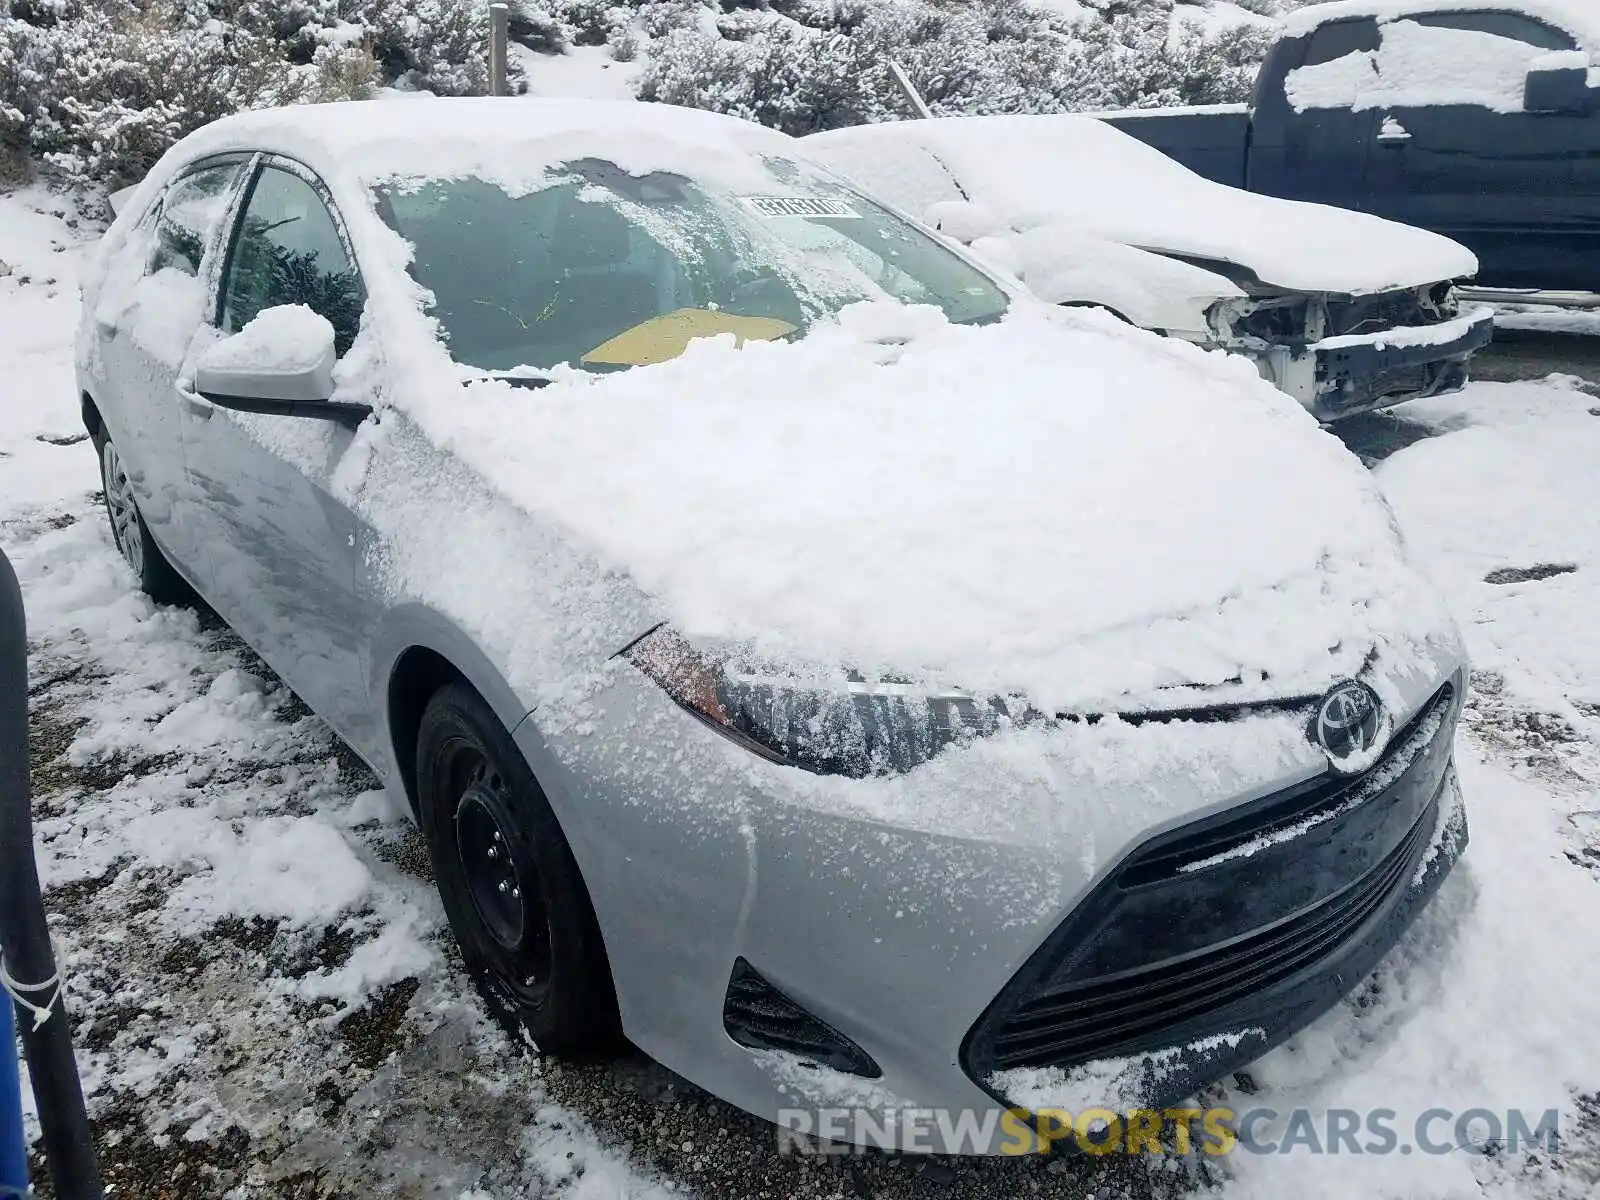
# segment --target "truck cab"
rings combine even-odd
[[[1600,53],[1600,3],[1572,0],[1344,0],[1303,9],[1286,18],[1284,33],[1262,65],[1247,119],[1230,110],[1115,115],[1113,123],[1212,177],[1259,193],[1362,210],[1446,235],[1473,250],[1480,259],[1479,284],[1494,288],[1600,292]]]

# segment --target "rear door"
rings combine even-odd
[[[1481,260],[1479,283],[1509,287],[1600,288],[1595,246],[1600,230],[1600,192],[1594,177],[1600,152],[1600,114],[1525,112],[1523,94],[1529,66],[1544,54],[1577,48],[1576,40],[1564,31],[1518,12],[1439,12],[1384,25],[1377,63],[1383,78],[1381,113],[1385,124],[1373,151],[1375,212],[1450,236],[1471,248]]]
[[[204,575],[205,550],[194,528],[193,498],[185,474],[180,424],[181,406],[177,383],[195,334],[205,323],[209,279],[214,276],[224,221],[244,175],[249,155],[204,159],[182,170],[161,194],[110,266],[96,301],[92,324],[102,394],[94,397],[125,464],[147,526],[169,559],[194,581]]]
[[[199,527],[210,548],[210,573],[203,590],[219,612],[307,704],[364,753],[373,747],[362,649],[369,623],[354,590],[358,530],[352,512],[333,495],[332,480],[355,435],[334,420],[246,413],[214,405],[191,391],[185,398],[184,440],[188,471],[195,492]],[[254,170],[232,233],[208,340],[236,333],[267,307],[303,304],[331,321],[341,357],[350,349],[359,329],[365,294],[352,249],[325,190],[315,176],[293,162],[268,157]]]
[[[1286,43],[1264,69],[1255,102],[1248,166],[1248,189],[1269,195],[1365,210],[1370,204],[1367,177],[1368,158],[1381,124],[1381,114],[1360,104],[1370,78],[1372,58],[1379,45],[1378,25],[1373,18],[1328,21],[1303,40],[1298,59]],[[1276,65],[1284,53],[1283,68]]]

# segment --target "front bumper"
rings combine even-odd
[[[1493,311],[1482,307],[1440,327],[1398,328],[1375,334],[1327,339],[1310,347],[1315,357],[1316,397],[1311,410],[1320,420],[1329,421],[1357,413],[1455,390],[1466,384],[1470,357],[1492,340],[1494,323]]]
[[[1006,1112],[1036,1098],[995,1084],[1004,1067],[985,1040],[1043,978],[1103,982],[1107,963],[1144,939],[1160,961],[1131,954],[1121,966],[1133,972],[1216,951],[1319,904],[1426,821],[1422,804],[1405,814],[1387,791],[1258,853],[1233,854],[1202,870],[1175,872],[1181,887],[1130,927],[1099,909],[1100,900],[1153,852],[1288,817],[1328,800],[1326,762],[1305,737],[1305,714],[1286,713],[1236,722],[1074,726],[1038,735],[1014,772],[1004,738],[941,757],[898,780],[831,780],[761,762],[688,716],[641,676],[624,669],[592,702],[612,736],[544,736],[552,715],[526,721],[514,732],[570,838],[603,931],[626,1034],[646,1053],[724,1100],[791,1129],[826,1113],[943,1113],[958,1133],[908,1134],[899,1149],[1017,1154],[1017,1120]],[[1033,1074],[1065,1076],[1113,1057],[1150,1085],[1124,1089],[1129,1107],[1188,1093],[1295,1031],[1356,984],[1396,939],[1458,853],[1465,826],[1452,817],[1421,851],[1427,870],[1381,886],[1380,902],[1287,978],[1268,980],[1238,1000],[1077,1054],[1029,1058]],[[754,971],[782,1000],[752,992],[772,1022],[798,1021],[806,1037],[833,1030],[882,1070],[878,1075],[812,1067],[732,1028],[728,1013],[743,992]],[[1433,666],[1392,675],[1394,712],[1417,714],[1460,660],[1453,639],[1445,639]],[[1329,853],[1329,871],[1310,874],[1281,856],[1319,845]],[[1261,1029],[1219,1056],[1193,1044],[1242,1027]],[[1176,914],[1193,944],[1150,936],[1146,923]],[[902,793],[909,806],[894,817],[871,810]],[[825,1134],[834,1140],[864,1140],[848,1121]],[[1074,1108],[1119,1100],[1099,1087]],[[958,811],[976,823],[972,830],[945,824]],[[1207,767],[1186,772],[1184,746]],[[1455,796],[1434,791],[1436,817]],[[906,820],[907,811],[928,815],[921,829]],[[1176,769],[1153,776],[1151,763],[1165,761]]]
[[[1310,410],[1320,421],[1329,422],[1383,407],[1461,389],[1467,381],[1470,358],[1493,338],[1493,312],[1481,307],[1449,321],[1430,325],[1392,325],[1377,332],[1335,336],[1308,342],[1269,342],[1247,338],[1221,344],[1255,359],[1261,374]]]

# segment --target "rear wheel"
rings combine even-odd
[[[512,740],[486,703],[465,684],[448,684],[433,696],[423,715],[418,736],[417,777],[421,815],[446,912],[469,973],[493,1016],[513,1037],[528,1035],[541,1051],[564,1057],[594,1054],[612,1048],[620,1038],[616,1002],[598,924],[574,857],[545,796]]]
[[[102,429],[93,439],[99,454],[106,510],[115,546],[134,574],[140,588],[158,603],[183,603],[190,598],[190,589],[153,540],[140,511],[130,478],[117,446]]]

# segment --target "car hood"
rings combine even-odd
[[[1286,290],[1358,295],[1468,277],[1477,273],[1476,256],[1450,239],[1362,213],[1257,195],[1209,181],[1117,129],[1089,116],[1042,116],[949,118],[879,124],[817,134],[802,140],[810,155],[921,218],[931,203],[964,197],[994,214],[997,236],[1065,222],[1081,233],[1196,262],[1236,265],[1266,285]]]
[[[675,361],[600,377],[571,372],[533,393],[492,380],[400,396],[427,436],[475,469],[496,490],[589,553],[607,574],[626,577],[688,638],[740,643],[767,661],[847,666],[872,675],[1026,695],[1042,708],[1079,709],[1162,688],[1226,684],[1295,695],[1357,669],[1376,646],[1397,656],[1445,618],[1403,560],[1388,510],[1360,463],[1245,362],[1134,331],[1108,315],[1048,308],[1022,299],[1004,322],[986,327],[952,326],[936,308],[857,304],[792,344],[702,339]]]
[[[1242,298],[1248,293],[1224,276],[1187,263],[1080,233],[1068,222],[1039,225],[1021,233],[999,234],[981,233],[966,242],[973,253],[989,264],[1019,278],[1037,297],[1053,304],[1100,306],[1143,328],[1209,342],[1211,335],[1207,311],[1219,300]],[[947,234],[952,226],[991,229],[980,207],[961,200],[950,205],[935,205],[927,221]]]

